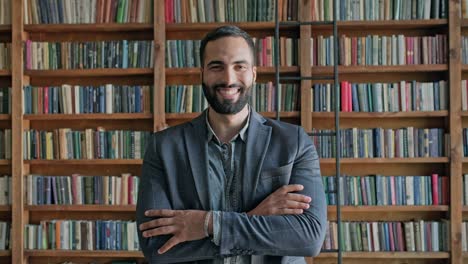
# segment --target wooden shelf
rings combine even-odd
[[[36,32],[59,33],[71,33],[75,32],[98,33],[112,32],[133,31],[153,31],[153,24],[139,23],[96,23],[92,24],[34,24],[24,25],[24,32]]]
[[[205,34],[214,29],[220,26],[225,25],[235,25],[248,32],[251,36],[255,37],[274,36],[275,28],[275,23],[271,21],[267,22],[263,21],[264,22],[242,22],[232,23],[230,22],[222,23],[170,23],[166,24],[166,39],[170,40],[173,39],[202,39]],[[299,37],[299,27],[292,25],[284,25],[280,26],[281,30],[281,36],[285,35]]]
[[[0,121],[4,120],[9,121],[11,120],[11,115],[9,114],[0,114]]]
[[[61,165],[84,165],[82,166],[91,165],[140,165],[143,163],[142,159],[94,159],[90,160],[76,159],[74,160],[24,160],[24,164],[35,165],[52,165],[56,166]]]
[[[468,19],[464,18],[462,18],[461,21],[461,27],[464,28],[468,28]]]
[[[438,163],[448,163],[450,160],[446,157],[435,157],[430,158],[341,158],[341,164],[374,164],[378,163],[383,164],[390,164],[395,163],[402,164],[425,163],[431,163],[429,164]],[[324,158],[319,160],[321,164],[335,164],[335,158]]]
[[[11,160],[1,159],[0,160],[0,166],[3,165],[11,165]]]
[[[448,19],[431,19],[429,20],[394,20],[372,21],[338,21],[338,26],[339,30],[346,30],[355,29],[362,30],[364,27],[366,30],[379,29],[390,29],[388,28],[404,30],[415,29],[430,29],[438,27],[444,27],[448,26]],[[312,28],[328,27],[332,28],[332,25],[322,25],[318,26],[312,26]]]
[[[11,70],[8,70],[0,69],[0,77],[11,77]]]
[[[445,27],[449,24],[447,19],[433,19],[429,20],[401,20],[371,21],[338,21],[338,26],[339,30],[344,30],[357,29],[362,30],[363,26],[366,30],[373,29],[386,29],[390,28],[397,29],[428,29],[438,27]],[[166,24],[166,33],[183,32],[198,31],[207,32],[223,25],[235,25],[245,30],[250,33],[253,31],[264,30],[262,31],[274,30],[275,26],[275,22],[265,21],[263,22],[252,22],[230,23],[170,23]],[[311,25],[312,30],[328,29],[332,30],[332,24],[325,25],[320,23]],[[300,25],[282,25],[280,29],[284,30],[298,28]],[[287,21],[293,23],[296,21]]]
[[[11,212],[11,205],[0,205],[0,212]]]
[[[12,27],[11,25],[0,25],[0,34],[11,33]]]
[[[417,219],[434,220],[438,220],[442,218],[447,218],[449,213],[449,205],[415,206],[387,205],[389,206],[341,206],[341,221],[359,221],[357,222],[365,221],[396,221],[400,222],[413,221]],[[329,221],[337,221],[337,206],[328,206],[327,215]]]
[[[103,258],[114,257],[139,258],[143,258],[143,254],[139,251],[121,251],[99,250],[41,250],[25,250],[25,255],[32,257],[84,257]]]
[[[190,120],[196,117],[202,113],[166,113],[165,116],[166,116],[166,120]],[[293,111],[295,112],[280,112],[280,117],[283,118],[299,118],[301,114],[297,111]],[[270,118],[275,118],[276,116],[276,112],[259,112],[262,116]]]
[[[404,206],[391,205],[387,206],[341,206],[341,212],[346,213],[353,213],[374,214],[378,214],[384,212],[443,212],[448,212],[450,206],[446,205],[419,206]],[[337,207],[335,206],[328,206],[328,213],[337,212]]]
[[[242,22],[232,23],[228,22],[224,23],[211,22],[205,23],[166,23],[166,33],[177,32],[203,31],[208,32],[218,27],[225,25],[235,25],[247,31],[258,30],[275,30],[275,22],[263,21],[261,22]],[[294,26],[285,26],[285,28],[291,28]]]
[[[69,211],[90,212],[136,212],[136,205],[26,205],[26,209],[30,211],[40,212],[49,211]]]
[[[447,110],[443,110],[441,111],[425,111],[403,112],[340,112],[340,118],[359,119],[363,119],[384,118],[384,119],[391,118],[425,118],[444,117],[448,117],[449,114]],[[334,112],[312,112],[312,118],[334,118],[335,116]]]
[[[66,125],[78,130],[88,127],[104,126],[107,130],[138,127],[146,131],[154,130],[166,121],[170,125],[190,120],[201,113],[178,114],[164,113],[164,94],[166,85],[201,84],[201,68],[165,68],[164,50],[167,39],[201,39],[207,32],[226,24],[239,26],[257,39],[275,34],[275,22],[209,23],[187,23],[167,24],[164,20],[165,10],[163,1],[154,1],[154,22],[143,24],[138,23],[126,24],[117,23],[24,25],[22,18],[25,8],[25,1],[12,1],[12,26],[0,26],[0,42],[11,42],[13,59],[21,57],[24,40],[51,42],[70,42],[126,40],[154,40],[154,68],[43,70],[25,70],[24,62],[15,59],[11,71],[0,71],[0,84],[22,89],[24,85],[38,86],[83,85],[100,85],[111,83],[118,85],[154,85],[153,103],[154,114],[88,114],[72,115],[58,114],[24,115],[20,113],[24,103],[17,89],[12,103],[18,115],[0,115],[0,126],[13,128],[13,146],[22,146],[21,129],[51,130]],[[454,147],[460,142],[463,123],[468,127],[468,113],[462,113],[462,125],[458,111],[447,111],[383,113],[341,113],[340,127],[370,128],[374,127],[393,128],[411,126],[417,128],[437,127],[444,128],[450,134],[452,145],[452,157],[428,158],[342,158],[342,172],[351,175],[367,175],[380,173],[384,175],[429,175],[435,173],[449,176],[451,186],[459,186],[462,181],[460,167],[468,173],[468,157],[460,160],[459,149]],[[24,190],[13,189],[13,206],[0,206],[0,217],[12,222],[12,232],[17,235],[12,244],[12,251],[0,251],[1,262],[22,263],[96,262],[109,263],[114,260],[134,259],[144,263],[142,251],[38,250],[24,250],[25,234],[24,224],[37,224],[44,220],[69,219],[101,220],[106,219],[135,220],[136,205],[117,206],[111,205],[45,205],[37,206],[25,205]],[[311,81],[287,80],[283,82],[299,84],[302,111],[281,112],[279,116],[289,122],[301,125],[309,132],[314,128],[328,130],[334,120],[333,113],[309,113],[311,84],[334,82],[325,77],[333,76],[333,67],[321,67],[311,66],[310,48],[303,46],[319,35],[330,36],[333,32],[333,24],[300,25],[293,23],[281,26],[280,36],[297,38],[302,48],[297,51],[303,66],[280,67],[281,77],[320,77]],[[460,66],[460,56],[447,55],[447,64],[433,65],[361,66],[338,66],[339,80],[357,83],[381,82],[391,83],[403,80],[425,82],[444,80],[455,85],[449,96],[449,102],[459,102],[460,68],[462,80],[468,76],[468,65]],[[26,184],[26,174],[55,175],[69,175],[73,172],[85,175],[118,175],[123,172],[139,175],[143,161],[139,159],[47,160],[23,160],[22,153],[14,148],[13,158],[14,164],[9,160],[0,160],[0,169],[13,175],[13,186],[20,187]],[[468,19],[459,19],[457,15],[461,8],[459,1],[448,1],[446,8],[447,19],[368,21],[338,21],[338,34],[356,37],[375,35],[432,36],[443,33],[449,39],[460,40],[460,23],[462,36],[468,34]],[[462,194],[461,188],[451,188],[450,205],[424,206],[341,206],[342,221],[407,221],[416,219],[433,220],[450,219],[450,234],[459,235],[463,218],[468,219],[468,206],[460,206]],[[452,237],[449,241],[451,252],[343,252],[344,262],[366,264],[394,262],[399,263],[464,263],[468,257],[468,252],[460,252],[460,241]],[[257,67],[257,83],[274,81],[276,72],[274,67]],[[322,174],[333,175],[336,158],[320,159]],[[298,9],[303,20],[311,20],[311,1],[299,1]],[[317,257],[316,263],[336,263],[338,254],[334,252],[324,252]],[[447,50],[460,51],[461,41],[447,41]],[[328,220],[336,216],[336,206],[328,206]],[[277,113],[264,111],[263,116],[274,118]],[[460,210],[464,213],[461,220],[458,215]]]
[[[343,258],[350,259],[449,259],[449,253],[447,252],[399,252],[343,252]],[[337,253],[333,252],[331,253],[325,252],[319,254],[316,258],[337,258]]]
[[[386,66],[338,66],[338,72],[341,74],[351,74],[374,73],[414,73],[437,72],[448,71],[448,64],[429,64],[427,65],[408,65]],[[329,76],[333,74],[333,67],[329,66],[312,66],[312,75],[319,76]]]
[[[130,120],[139,119],[152,119],[154,114],[148,113],[115,113],[113,114],[28,114],[24,115],[24,120],[111,120],[121,120],[132,119]]]
[[[107,68],[101,68],[99,69],[73,69],[67,70],[63,69],[53,70],[25,70],[24,74],[31,77],[41,77],[45,78],[52,77],[78,77],[82,78],[103,77],[126,76],[132,77],[133,76],[140,76],[142,75],[153,76],[154,72],[153,68],[129,68],[125,69]]]
[[[467,64],[463,64],[461,65],[462,71],[463,72],[468,72],[468,65]]]

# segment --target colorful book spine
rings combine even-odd
[[[385,251],[392,252],[412,252],[416,251],[429,252],[449,251],[449,229],[448,220],[436,221],[427,221],[421,220],[419,221],[395,222],[342,222],[342,238],[344,242],[344,251],[352,251],[381,252]],[[323,250],[335,250],[338,248],[337,231],[337,223],[329,221],[325,241],[322,247]]]
[[[53,1],[29,0],[25,1],[24,24],[76,24],[119,23],[146,23],[148,24],[153,22],[153,10],[154,0],[90,0],[86,1],[82,0],[59,0]],[[3,12],[0,16],[0,24],[11,23],[11,15],[2,16]],[[0,11],[5,10],[10,10],[8,5],[11,5],[11,0],[0,1],[0,4],[6,5],[4,10],[0,6]],[[11,13],[5,11],[5,14]]]

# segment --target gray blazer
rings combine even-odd
[[[312,197],[310,208],[300,215],[257,216],[250,217],[244,213],[222,212],[222,229],[220,246],[216,246],[209,238],[182,243],[161,255],[156,252],[171,236],[162,236],[143,238],[138,230],[141,247],[146,258],[150,263],[212,263],[211,259],[236,255],[252,255],[252,264],[297,263],[305,263],[304,257],[287,257],[290,256],[314,256],[319,253],[324,239],[327,222],[326,216],[327,212],[324,190],[322,183],[317,152],[309,137],[301,127],[264,118],[252,110],[248,131],[242,192],[243,200],[243,210],[247,212],[253,209],[270,194],[284,184],[301,184],[305,187],[301,193]],[[206,111],[190,122],[166,129],[153,135],[147,149],[144,159],[137,206],[137,225],[152,219],[144,216],[145,209],[171,209],[182,210],[187,209],[210,210],[207,175]]]

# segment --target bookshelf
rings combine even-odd
[[[12,43],[12,27],[11,22],[3,21],[0,25],[0,43],[3,45]],[[5,68],[4,66],[0,68],[0,87],[4,88],[8,87],[12,87],[12,72],[11,67]],[[0,205],[0,221],[3,221],[11,223],[12,219],[12,206],[8,205]],[[12,164],[11,160],[0,159],[0,173],[3,175],[12,175]],[[6,128],[11,129],[11,125],[12,121],[11,114],[0,114],[0,129],[2,130]],[[12,250],[0,250],[0,262],[4,262],[7,263],[11,261],[12,255]]]
[[[16,133],[12,133],[12,160],[0,160],[0,172],[13,174],[13,205],[0,207],[0,220],[12,221],[12,250],[0,251],[0,263],[60,263],[64,261],[82,261],[108,263],[112,260],[143,259],[141,252],[111,251],[24,250],[24,225],[32,223],[37,224],[40,220],[63,219],[84,219],[89,220],[110,219],[133,220],[135,206],[81,205],[27,205],[25,197],[26,175],[33,173],[47,175],[69,175],[76,172],[86,175],[120,175],[123,171],[139,176],[142,160],[117,159],[87,160],[23,160],[23,141],[21,131],[32,129],[52,129],[66,127],[81,129],[100,126],[110,129],[138,128],[139,130],[156,131],[166,124],[174,125],[193,119],[197,113],[165,113],[165,85],[200,84],[200,68],[165,68],[166,40],[181,40],[200,39],[209,31],[226,23],[166,23],[164,1],[156,0],[154,6],[154,23],[37,24],[23,24],[25,1],[12,1],[12,25],[0,25],[0,42],[12,42],[12,70],[0,70],[0,85],[12,85],[12,115],[0,114],[0,128],[11,128]],[[390,258],[395,263],[461,263],[468,261],[468,253],[461,251],[461,221],[468,221],[468,206],[462,206],[462,173],[468,173],[468,158],[462,158],[462,128],[468,128],[468,112],[461,112],[461,100],[460,81],[468,78],[468,66],[461,63],[461,37],[468,34],[468,19],[459,19],[460,1],[448,1],[448,19],[435,19],[407,21],[338,21],[339,35],[356,36],[404,34],[410,36],[422,36],[443,33],[449,37],[448,64],[381,66],[338,66],[340,80],[354,82],[396,82],[401,80],[434,81],[442,79],[449,81],[449,109],[430,112],[389,112],[381,113],[345,112],[340,114],[340,122],[343,128],[357,127],[361,128],[442,127],[450,134],[450,156],[430,158],[342,158],[341,163],[342,172],[351,175],[383,174],[388,175],[429,175],[433,173],[450,176],[450,204],[426,206],[342,206],[343,221],[409,221],[415,219],[433,220],[450,219],[451,250],[447,252],[343,252],[344,263],[388,263]],[[113,114],[47,115],[23,114],[22,87],[26,85],[44,86],[65,84],[94,85],[107,83],[154,86],[152,113]],[[22,43],[26,40],[58,42],[65,41],[98,41],[124,39],[154,41],[154,67],[133,69],[25,70],[23,63]],[[307,76],[324,77],[333,73],[333,68],[328,66],[311,66],[310,37],[331,34],[331,25],[295,26],[281,26],[281,36],[300,38],[300,66],[283,66],[279,69],[283,76]],[[305,80],[300,83],[301,111],[279,113],[282,120],[302,125],[307,130],[333,128],[334,118],[332,113],[311,111],[310,101],[312,84],[320,81]],[[274,22],[232,22],[256,37],[273,36],[275,29]],[[312,1],[299,0],[299,21],[311,21]],[[258,67],[258,82],[273,81],[275,73],[274,67]],[[337,253],[323,253],[313,259],[307,258],[308,263],[336,263]],[[333,175],[335,159],[321,159],[322,175]],[[336,206],[328,206],[329,220],[336,220]],[[264,116],[274,118],[275,112],[261,112]]]

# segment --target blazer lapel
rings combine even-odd
[[[243,183],[242,188],[244,200],[244,210],[250,209],[258,182],[258,180],[263,163],[269,144],[271,136],[271,127],[264,125],[267,120],[253,110],[251,111],[251,119],[248,130],[244,167],[243,174]]]
[[[199,199],[204,210],[210,210],[208,182],[208,167],[206,133],[206,110],[199,116],[190,122],[192,127],[186,127],[184,133],[185,141],[191,169]]]

